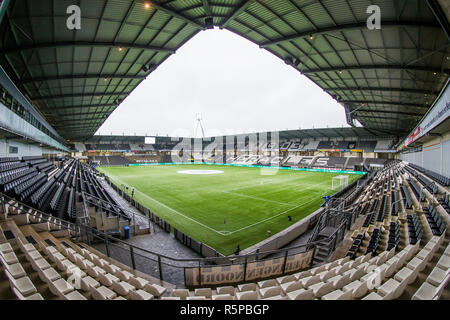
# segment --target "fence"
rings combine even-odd
[[[175,228],[173,228],[173,231],[175,238],[183,244],[204,257],[223,257],[223,255],[216,251],[216,250],[201,242],[199,242],[192,238]]]
[[[11,207],[14,212],[13,215],[27,214],[33,216],[36,222],[41,223],[49,223],[54,226],[58,226],[63,230],[67,230],[72,232],[74,234],[79,234],[80,228],[77,223],[69,222],[59,218],[47,213],[41,211],[23,203],[21,203],[14,199],[2,193],[0,193],[1,208],[3,213],[8,213]],[[8,205],[8,209],[6,208]]]
[[[328,237],[329,241],[319,248],[316,255],[313,256],[313,262],[321,262],[328,258],[336,248],[338,244],[342,241],[345,235],[345,232],[349,230],[351,226],[355,221],[359,214],[359,205],[350,205],[374,177],[374,173],[370,173],[337,193],[330,200],[324,212],[320,217],[311,236],[308,241],[308,249],[312,248],[312,243],[324,238],[329,231],[330,230],[335,230],[332,236]],[[350,193],[349,193],[352,189],[354,190]]]
[[[256,281],[273,277],[291,274],[308,268],[313,265],[313,258],[316,250],[324,245],[328,245],[332,253],[343,239],[347,230],[348,226],[345,220],[329,238],[309,244],[305,244],[288,248],[256,253],[248,254],[243,256],[225,257],[232,262],[227,265],[213,266],[201,266],[189,268],[185,267],[185,283],[187,287],[211,286],[242,283],[240,282]],[[259,259],[260,256],[265,256],[265,259]]]
[[[151,221],[160,227],[165,231],[169,233],[172,231],[176,239],[194,251],[200,254],[205,257],[213,257],[224,256],[218,252],[214,249],[205,244],[194,239],[177,229],[173,227],[166,221],[158,216],[150,210],[141,204],[129,195],[116,185],[112,183],[109,177],[105,176],[107,183],[121,196],[126,200],[146,217]]]
[[[143,272],[152,276],[179,286],[194,287],[205,286],[203,287],[230,284],[236,284],[248,281],[255,281],[288,274],[306,269],[312,266],[312,258],[317,246],[332,243],[333,250],[342,240],[346,230],[344,223],[330,238],[306,245],[306,244],[294,247],[245,255],[227,256],[220,256],[208,258],[186,259],[179,259],[152,252],[121,240],[87,226],[81,226],[80,240],[95,248],[106,255],[136,270]],[[260,259],[262,255],[267,257]]]
[[[169,232],[171,231],[171,225],[163,219],[158,216],[150,210],[138,202],[117,186],[113,183],[110,181],[109,177],[105,176],[105,178],[108,184],[122,197],[126,200],[140,212],[150,221],[154,223],[163,229],[164,231]]]

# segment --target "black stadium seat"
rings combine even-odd
[[[410,163],[408,166],[415,169],[424,174],[435,181],[442,185],[446,187],[450,186],[450,178],[442,175],[430,170],[426,169],[414,164]]]
[[[413,215],[408,215],[407,218],[409,237],[410,243],[412,244],[416,244],[416,242],[421,240],[422,236],[422,227],[418,217],[416,213],[411,214]]]

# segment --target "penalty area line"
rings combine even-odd
[[[292,207],[275,215],[259,221],[250,225],[241,228],[234,231],[226,231],[228,230],[219,231],[183,214],[180,212],[166,205],[155,199],[135,188],[134,188],[136,192],[140,194],[144,197],[154,202],[158,205],[165,208],[170,211],[185,218],[186,219],[214,232],[223,236],[227,236],[233,234],[260,224],[273,219],[312,202],[318,199],[313,199],[307,202],[296,205],[292,204],[295,207]],[[125,183],[115,176],[114,179],[118,181],[123,184]],[[237,193],[228,192],[226,191],[221,191],[232,194],[237,195]],[[324,184],[326,182],[322,182],[315,185]],[[309,189],[308,187],[304,189]]]
[[[262,223],[270,220],[287,213],[293,210],[310,203],[317,200],[318,199],[313,199],[309,201],[298,205],[294,207],[288,209],[273,216],[267,218],[255,223],[239,229],[234,231],[229,234],[231,234],[244,230]]]
[[[146,198],[167,209],[173,212],[174,213],[179,215],[187,219],[200,225],[201,226],[221,235],[229,235],[221,233],[224,231],[218,231],[213,228],[210,227],[189,217],[170,207],[151,197],[146,194],[135,188],[134,188],[136,192],[140,194]],[[121,183],[125,183],[116,177],[114,178]]]
[[[226,193],[228,194],[246,198],[262,201],[279,204],[279,205],[290,206],[294,206],[294,204],[284,203],[286,202],[280,202],[263,198],[247,195],[242,194],[228,191],[221,191],[222,193]]]

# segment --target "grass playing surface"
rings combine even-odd
[[[332,177],[341,174],[333,173],[311,172],[224,166],[198,165],[159,165],[153,166],[108,167],[99,168],[119,187],[123,184],[135,188],[135,199],[176,228],[198,241],[205,243],[225,255],[233,253],[239,243],[241,250],[268,238],[267,230],[273,235],[290,226],[318,209],[323,202],[322,196],[336,193],[332,189]],[[185,170],[219,170],[224,172],[217,174],[183,174],[178,172]],[[349,183],[359,178],[359,175],[349,175]],[[287,221],[290,214],[292,221]]]

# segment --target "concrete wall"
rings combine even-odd
[[[443,142],[442,147],[443,161],[446,162],[447,162],[446,165],[443,165],[442,174],[443,175],[449,177],[450,177],[450,166],[448,163],[449,162],[450,162],[449,156],[450,158],[450,139],[448,140]]]
[[[28,144],[11,139],[10,140],[0,139],[0,157],[12,157],[35,156],[40,156],[44,154],[52,154],[63,155],[63,152],[51,149],[46,148],[35,144]],[[9,152],[9,147],[11,146],[17,147],[19,153],[11,154]]]
[[[400,153],[400,159],[420,166],[446,176],[449,177],[450,175],[450,132],[446,132],[442,137],[437,137],[427,142],[423,146],[422,151],[418,152],[410,153]]]
[[[241,251],[242,255],[256,252],[258,250],[261,252],[263,252],[280,249],[302,235],[313,227],[317,223],[318,219],[323,212],[325,208],[320,208],[313,213],[297,222],[293,225],[283,230],[267,239],[260,242],[246,249]],[[262,254],[258,258],[262,258],[266,255]]]

